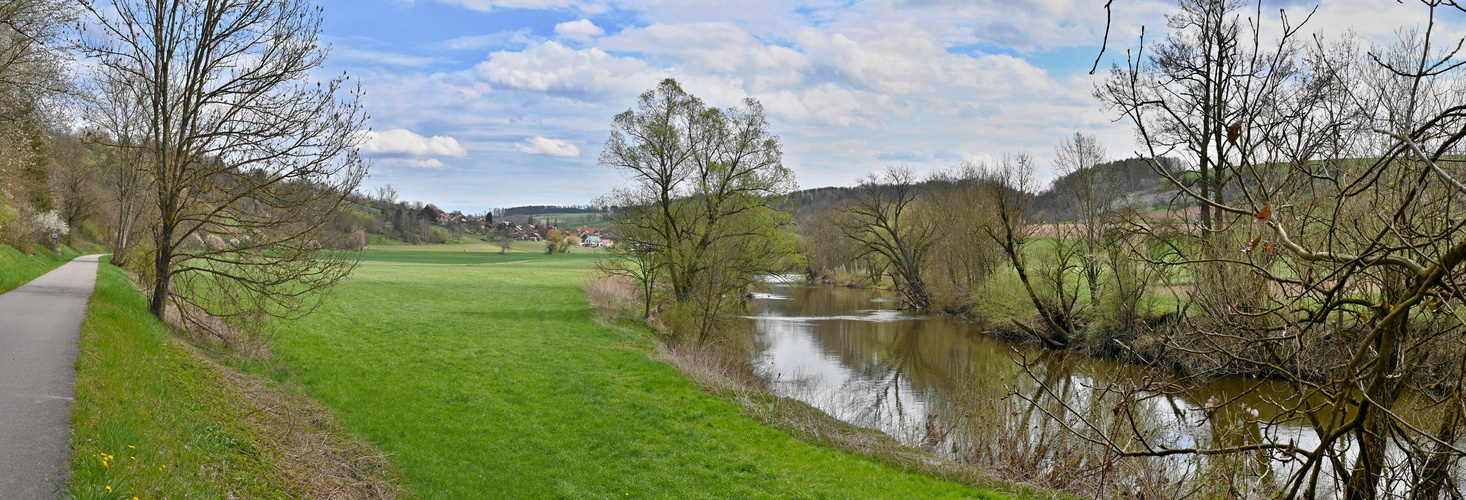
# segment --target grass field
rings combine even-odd
[[[922,476],[902,473],[866,458],[805,443],[741,415],[736,404],[709,395],[670,366],[649,357],[654,345],[645,336],[597,326],[581,289],[593,259],[592,253],[517,255],[371,250],[353,276],[318,313],[286,327],[277,338],[276,355],[308,393],[326,403],[352,431],[393,454],[406,473],[405,487],[424,498],[895,498],[999,497],[990,493]]]

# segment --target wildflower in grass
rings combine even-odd
[[[112,488],[110,485],[106,485],[108,486],[105,486],[106,491],[110,493],[111,491],[112,493]]]

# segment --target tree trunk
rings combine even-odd
[[[1397,350],[1409,324],[1409,313],[1398,316],[1394,325],[1380,325],[1384,330],[1375,343],[1378,363],[1370,375],[1371,383],[1365,390],[1368,400],[1362,403],[1360,410],[1367,413],[1361,426],[1354,434],[1358,443],[1360,452],[1351,471],[1344,497],[1349,500],[1372,500],[1378,497],[1377,490],[1383,471],[1388,445],[1390,418],[1384,410],[1392,409],[1404,385],[1391,377],[1397,369]]]
[[[1423,468],[1424,472],[1421,477],[1420,483],[1413,496],[1413,500],[1434,500],[1438,498],[1449,480],[1452,472],[1461,455],[1446,445],[1437,444],[1430,457]],[[1462,423],[1462,405],[1458,401],[1451,405],[1442,421],[1436,436],[1445,443],[1455,443]]]

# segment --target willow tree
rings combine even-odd
[[[631,183],[611,195],[601,204],[615,206],[613,231],[620,239],[612,250],[612,267],[638,279],[648,295],[662,285],[670,291],[670,298],[702,342],[714,334],[724,311],[736,293],[760,275],[781,271],[789,267],[785,259],[793,253],[793,242],[787,230],[792,221],[777,204],[795,186],[792,172],[782,164],[782,150],[777,136],[772,135],[762,106],[751,98],[728,110],[711,107],[684,91],[676,81],[669,78],[639,97],[637,107],[617,115],[599,163],[623,173]]]
[[[329,49],[320,42],[322,11],[306,0],[113,0],[83,3],[92,28],[84,32],[80,47],[93,64],[95,79],[121,80],[133,97],[119,101],[140,104],[143,125],[139,140],[128,147],[141,148],[143,159],[137,163],[150,190],[151,279],[151,312],[163,317],[169,303],[190,303],[218,317],[293,317],[313,310],[320,292],[332,286],[355,267],[355,253],[330,250],[342,246],[327,226],[368,171],[357,149],[365,118],[358,103],[359,89],[347,88],[345,75],[323,81],[312,78],[325,61]]]

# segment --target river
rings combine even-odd
[[[877,291],[777,282],[754,296],[749,322],[751,366],[776,394],[799,399],[845,422],[882,431],[910,446],[924,448],[949,459],[994,467],[1028,466],[1027,475],[1063,483],[1063,467],[1090,468],[1109,459],[1102,448],[1070,437],[1049,414],[1065,416],[1065,423],[1083,429],[1079,414],[1094,422],[1112,426],[1116,394],[1102,392],[1112,382],[1140,379],[1145,373],[1136,367],[1109,360],[1043,351],[989,337],[978,326],[941,315],[926,315],[898,310],[899,300]],[[1279,412],[1295,394],[1286,384],[1246,379],[1213,380],[1184,394],[1156,395],[1136,403],[1145,433],[1156,446],[1181,447],[1232,445],[1262,442],[1293,443],[1306,450],[1318,444],[1317,436],[1297,418],[1281,418]],[[1261,492],[1288,475],[1299,464],[1260,452],[1241,456],[1211,458],[1185,455],[1143,460],[1110,480],[1180,496],[1187,482],[1237,482],[1236,477],[1217,479],[1218,471],[1250,481],[1253,489],[1226,483],[1222,487]],[[1205,412],[1202,408],[1227,402],[1221,411]],[[1026,359],[1030,368],[1025,372],[1020,361]],[[1322,497],[1334,496],[1332,491],[1320,491]],[[1395,459],[1405,458],[1396,448]]]

